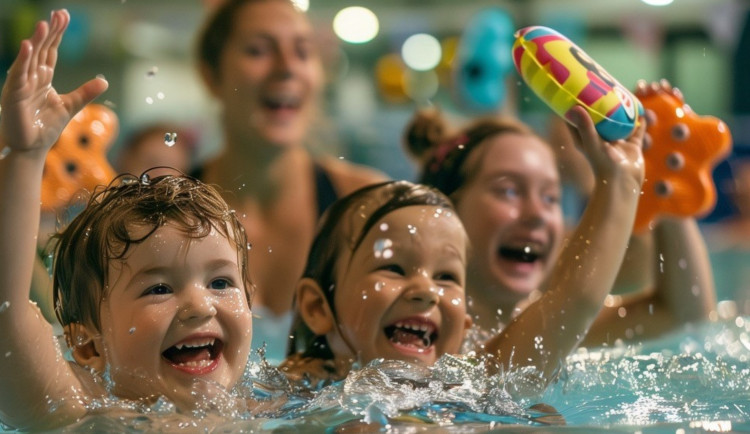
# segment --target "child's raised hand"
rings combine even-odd
[[[576,140],[579,147],[587,158],[597,179],[604,181],[617,179],[623,176],[630,177],[636,182],[638,187],[642,185],[644,178],[644,164],[642,150],[646,126],[643,120],[628,138],[611,142],[607,142],[600,137],[588,112],[582,107],[576,106],[568,113],[568,119],[576,126],[572,129],[572,134]]]
[[[8,72],[0,97],[0,148],[9,147],[12,152],[38,150],[46,152],[55,142],[66,125],[75,114],[88,103],[105,91],[108,85],[103,78],[92,79],[70,93],[61,95],[51,86],[58,54],[57,51],[64,32],[70,21],[70,16],[66,10],[52,11],[49,23],[42,21],[38,23],[31,38],[22,41],[18,55]]]

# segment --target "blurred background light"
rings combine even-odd
[[[642,0],[642,2],[648,5],[655,6],[665,6],[670,4],[673,3],[673,0]]]
[[[401,51],[402,57],[406,65],[412,69],[418,71],[427,71],[435,68],[440,62],[442,55],[442,50],[440,42],[434,36],[424,33],[420,33],[411,36],[403,43]]]
[[[352,6],[340,10],[335,16],[333,22],[333,28],[336,35],[345,42],[356,44],[366,43],[376,37],[379,31],[379,22],[377,16],[370,10],[364,7]]]

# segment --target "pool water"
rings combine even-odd
[[[446,432],[503,431],[588,431],[685,433],[690,432],[750,431],[750,317],[739,317],[706,323],[637,345],[587,349],[581,348],[569,357],[556,382],[545,388],[541,388],[533,371],[521,370],[485,376],[483,361],[475,358],[445,356],[429,369],[396,361],[376,361],[351,373],[345,380],[311,393],[295,387],[277,370],[264,362],[251,361],[243,380],[233,393],[270,403],[284,401],[282,406],[260,413],[234,406],[226,407],[213,403],[194,415],[177,414],[170,402],[159,401],[145,409],[116,400],[100,403],[91,416],[60,431],[131,432],[155,431],[252,432],[266,431],[287,432],[345,432],[380,431],[409,433],[439,429]]]

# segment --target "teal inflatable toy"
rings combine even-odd
[[[454,85],[458,100],[469,108],[480,111],[491,111],[499,109],[504,102],[506,95],[506,76],[513,70],[512,47],[514,40],[514,26],[511,18],[505,10],[498,8],[490,8],[481,11],[472,18],[461,37],[454,62]]]

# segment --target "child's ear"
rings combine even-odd
[[[334,318],[329,305],[319,285],[315,280],[308,278],[302,278],[298,284],[296,294],[296,303],[301,317],[313,333],[319,336],[325,335],[334,329]]]
[[[87,368],[92,369],[96,372],[104,372],[106,364],[104,356],[104,351],[101,345],[100,333],[80,323],[72,323],[64,327],[68,338],[68,343],[71,348],[72,355],[77,364]]]

